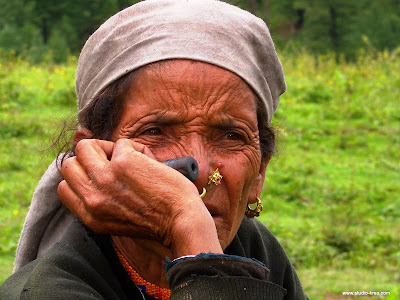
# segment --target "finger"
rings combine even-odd
[[[65,180],[60,182],[57,191],[60,199],[65,206],[76,216],[88,227],[92,229],[93,231],[101,233],[109,233],[105,221],[98,221],[90,212],[87,208],[84,201],[74,192]]]
[[[111,158],[114,146],[114,143],[112,142],[102,140],[90,139],[86,139],[80,141],[77,145],[75,150],[75,154],[79,162],[90,178],[94,178],[98,174],[102,174],[107,171],[107,168],[109,164],[109,158]]]
[[[101,148],[107,156],[109,160],[111,158],[114,146],[115,143],[110,141],[105,140],[95,139],[94,141],[95,145]]]
[[[157,159],[147,146],[128,139],[119,139],[115,144],[113,154],[111,160],[111,168],[120,179],[124,181],[129,179],[123,177],[130,175],[136,174],[136,180],[138,180],[139,173],[144,178],[152,176],[162,175],[171,170],[167,166],[157,161]]]
[[[148,147],[140,143],[135,142],[129,139],[121,139],[117,140],[114,147],[113,152],[112,158],[118,157],[119,156],[133,153],[138,152],[138,155],[143,154],[153,159],[156,159],[154,155]]]
[[[117,178],[121,181],[131,186],[138,194],[140,190],[148,192],[148,183],[155,181],[158,185],[161,182],[166,185],[181,184],[187,181],[188,182],[195,187],[185,176],[178,171],[171,168],[166,165],[159,162],[149,148],[142,144],[126,139],[120,139],[115,144],[110,166]],[[151,181],[150,178],[154,178]]]
[[[87,215],[86,209],[81,199],[80,198],[73,190],[65,180],[64,180],[59,183],[57,190],[58,195],[61,201],[73,214],[77,216],[81,219],[86,215]]]
[[[68,158],[63,162],[61,169],[61,173],[64,179],[68,182],[72,182],[76,180],[79,182],[86,182],[90,180],[90,179],[85,170],[80,163],[76,157],[72,157]]]
[[[90,149],[90,150],[95,152],[98,155],[102,157],[110,158],[112,154],[114,146],[114,143],[110,141],[95,139],[83,139],[77,143],[75,150],[75,155],[77,156],[81,156],[87,154],[86,150]]]
[[[137,174],[146,170],[151,170],[155,171],[154,167],[159,164],[156,160],[154,154],[144,145],[133,141],[128,139],[118,139],[115,144],[112,157],[110,161],[111,163],[111,169],[114,170],[115,174],[120,175],[123,177],[127,175],[127,170],[130,175],[133,171]],[[125,180],[128,178],[121,178],[121,180]],[[143,176],[147,176],[144,173]]]
[[[91,179],[76,157],[71,157],[64,161],[61,169],[61,173],[64,179],[68,184],[71,189],[80,197],[83,198],[86,196],[90,195],[91,191],[89,190],[91,186]]]

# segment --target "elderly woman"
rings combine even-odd
[[[16,273],[0,287],[0,299],[306,299],[295,271],[278,242],[265,227],[253,219],[262,209],[260,198],[267,165],[274,148],[274,135],[269,124],[285,86],[282,70],[265,22],[247,12],[220,1],[168,0],[150,0],[131,6],[108,20],[87,41],[80,56],[76,78],[79,127],[73,136],[74,148],[61,159],[61,176],[55,161],[39,183],[21,236],[16,261]],[[191,165],[198,174],[192,177],[161,162],[188,156],[194,158]]]

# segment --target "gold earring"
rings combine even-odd
[[[257,197],[257,201],[256,206],[253,210],[248,204],[246,208],[245,215],[249,218],[251,218],[258,217],[263,208],[261,201],[259,197]]]
[[[220,173],[218,168],[208,177],[209,180],[208,184],[214,183],[216,185],[222,184],[221,183],[223,177]]]

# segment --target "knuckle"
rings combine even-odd
[[[85,208],[86,210],[85,216],[82,219],[82,221],[85,225],[91,229],[96,232],[101,232],[105,230],[104,225],[105,227],[104,216],[104,203],[101,201],[91,201],[87,203]]]
[[[117,157],[112,161],[112,165],[113,173],[120,176],[126,173],[126,171],[130,169],[131,166],[132,168],[132,157],[128,158],[127,154],[122,154]]]
[[[106,203],[97,197],[93,197],[89,198],[85,197],[85,205],[86,209],[92,217],[93,216],[97,216],[101,215],[101,212],[104,207]]]
[[[112,164],[113,162],[113,168],[115,171],[119,171],[124,165],[126,161],[125,155],[121,155],[117,156],[114,160],[113,158]]]
[[[110,212],[111,207],[107,201],[107,197],[105,197],[101,195],[97,195],[97,196],[88,197],[84,197],[84,202],[85,208],[89,215],[95,220],[100,220],[106,216],[108,216]]]
[[[91,145],[92,141],[91,139],[81,139],[77,144],[75,148],[75,155],[77,155],[77,156],[81,154],[83,150]]]
[[[122,139],[118,139],[115,143],[116,146],[121,147],[128,146],[130,144],[130,140],[125,138],[120,138]]]
[[[82,221],[86,226],[93,230],[93,231],[98,232],[99,225],[97,220],[90,215],[87,215]]]
[[[95,181],[98,188],[100,188],[100,189],[114,184],[116,180],[116,178],[113,173],[106,170],[103,172],[97,176],[96,175]]]
[[[71,157],[66,159],[65,159],[61,167],[61,172],[62,174],[66,172],[69,168],[71,168],[72,165],[76,163],[76,157]]]

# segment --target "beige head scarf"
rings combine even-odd
[[[83,48],[79,61],[76,77],[76,90],[78,97],[79,112],[78,119],[82,122],[82,117],[95,98],[111,83],[125,74],[147,64],[162,60],[177,58],[191,59],[210,63],[227,69],[237,74],[251,86],[265,106],[269,122],[278,105],[279,97],[285,89],[285,85],[282,68],[274,47],[268,28],[262,20],[247,12],[236,7],[223,2],[211,0],[148,0],[129,7],[109,19],[90,37]]]
[[[162,60],[178,58],[191,59],[213,64],[234,72],[247,82],[264,104],[269,122],[278,105],[279,95],[285,91],[285,84],[281,64],[278,58],[266,24],[260,19],[241,9],[223,2],[212,0],[147,0],[134,5],[122,11],[109,19],[88,39],[80,55],[76,77],[76,90],[78,98],[78,120],[82,124],[84,114],[95,99],[108,85],[124,75],[144,65]],[[54,243],[59,240],[73,218],[69,212],[59,201],[56,190],[61,178],[54,161],[42,178],[34,194],[19,242],[14,271],[43,254]]]

